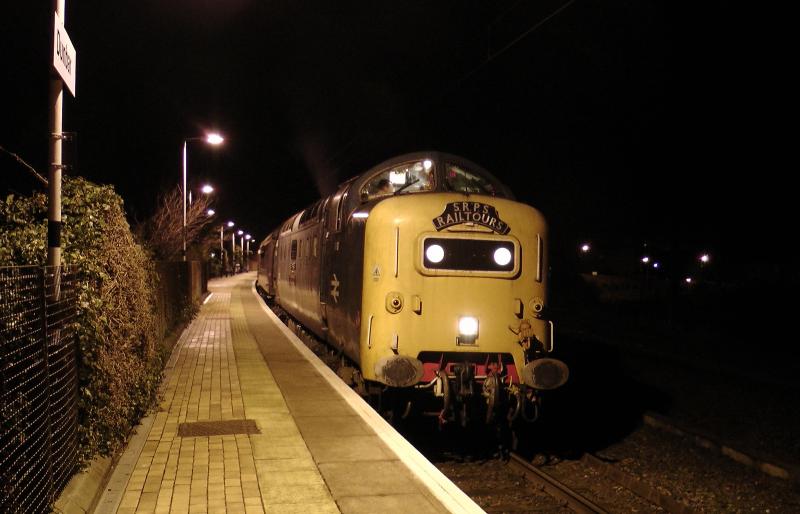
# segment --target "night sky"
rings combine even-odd
[[[574,249],[584,239],[634,255],[644,243],[691,253],[708,250],[732,271],[748,258],[762,265],[784,244],[789,191],[769,180],[780,166],[769,115],[781,108],[771,85],[773,70],[761,51],[771,46],[752,34],[759,17],[713,1],[684,10],[668,1],[405,1],[401,2],[204,0],[86,2],[67,0],[66,27],[77,50],[77,99],[66,96],[64,129],[78,133],[76,151],[66,150],[78,173],[96,182],[115,185],[134,224],[153,212],[158,195],[181,181],[181,141],[213,129],[224,133],[227,144],[215,150],[193,142],[189,149],[189,178],[196,187],[207,180],[218,188],[217,212],[261,238],[282,220],[346,179],[388,158],[408,151],[437,150],[460,154],[485,166],[513,189],[519,199],[545,212],[560,250]],[[18,154],[46,174],[47,92],[51,36],[50,1],[25,1],[2,6],[3,85],[0,145]],[[0,154],[4,193],[39,187],[11,158]]]

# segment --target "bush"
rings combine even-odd
[[[124,214],[121,199],[110,186],[100,186],[80,178],[65,177],[62,188],[62,256],[64,264],[78,266],[82,275],[76,332],[79,345],[78,385],[79,427],[82,462],[97,454],[108,455],[121,445],[133,424],[154,405],[163,367],[163,352],[159,351],[160,334],[155,311],[157,278],[152,260],[145,250],[135,242]],[[29,197],[10,196],[0,203],[0,265],[43,265],[46,259],[47,199],[46,194],[36,193]]]

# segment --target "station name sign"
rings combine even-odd
[[[474,223],[488,228],[502,235],[510,233],[510,228],[499,216],[495,207],[491,205],[479,202],[467,201],[463,202],[451,202],[447,204],[443,212],[438,216],[432,220],[434,227],[439,231],[451,226],[466,223]]]
[[[53,40],[54,44],[53,63],[54,68],[58,73],[74,98],[75,95],[76,61],[76,51],[67,33],[62,20],[56,11],[54,17],[54,31]]]

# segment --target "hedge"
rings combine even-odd
[[[78,266],[82,273],[77,328],[79,351],[78,375],[79,385],[79,429],[81,462],[85,463],[96,454],[110,455],[123,443],[132,425],[154,405],[163,367],[164,357],[160,342],[164,327],[158,327],[155,309],[157,280],[154,264],[148,252],[135,241],[125,217],[122,200],[111,186],[100,186],[81,178],[65,177],[62,186],[62,256],[64,264]],[[4,201],[0,200],[0,266],[42,264],[46,261],[47,197],[41,192],[28,196],[9,195]]]

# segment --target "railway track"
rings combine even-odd
[[[668,473],[664,463],[654,456],[664,452],[664,442],[652,434],[638,438],[633,451],[608,448],[609,458],[600,458],[587,453],[576,459],[560,460],[556,458],[544,466],[537,468],[518,455],[513,455],[508,463],[490,455],[496,450],[475,447],[459,450],[459,445],[451,441],[453,434],[434,434],[429,430],[412,425],[403,427],[400,431],[447,476],[488,513],[503,513],[632,512],[668,512],[672,514],[687,514],[695,512],[689,505],[704,511],[738,509],[739,503],[776,506],[795,497],[781,488],[762,491],[747,489],[734,497],[726,486],[715,488],[704,483],[685,480],[702,467],[695,464],[685,473]],[[335,371],[342,364],[342,357],[284,316],[284,320],[311,349]],[[656,424],[645,417],[643,425],[657,428],[659,433],[675,433],[675,429],[669,429],[668,419],[660,418]],[[652,452],[636,452],[655,444]],[[757,501],[741,502],[742,498],[756,497]],[[666,466],[673,466],[676,460],[667,460]],[[645,465],[630,465],[640,461]],[[786,479],[781,474],[768,473]],[[738,484],[748,482],[734,479]],[[461,443],[470,443],[466,437]]]
[[[450,462],[439,463],[440,470],[458,485],[488,512],[549,512],[606,513],[610,512],[566,484],[534,466],[518,455],[512,453],[506,466],[497,459],[490,463],[486,461],[460,462],[456,458]],[[341,364],[341,358],[326,345],[318,340],[301,326],[289,318],[276,306],[271,307],[310,349],[335,371]],[[517,476],[525,476],[525,481],[516,480],[515,473],[506,473],[509,468],[515,471]],[[596,466],[603,464],[597,459]],[[499,501],[498,496],[507,496]],[[531,495],[531,490],[539,492]],[[495,470],[487,472],[490,467]]]
[[[516,454],[512,453],[509,460],[509,466],[523,473],[528,480],[540,487],[549,494],[558,500],[563,501],[565,505],[573,511],[579,514],[606,514],[609,512],[595,503],[590,499],[544,472],[535,467],[524,459]]]

